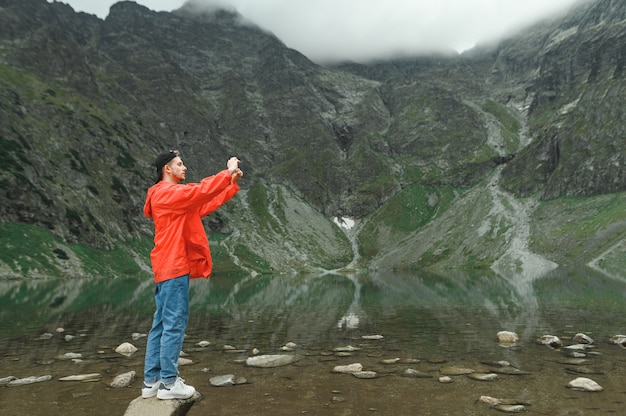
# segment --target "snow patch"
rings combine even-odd
[[[347,217],[333,217],[333,222],[338,225],[338,226],[347,230],[351,230],[354,227],[355,223],[354,219]]]

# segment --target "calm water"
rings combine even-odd
[[[626,349],[607,343],[610,336],[626,333],[626,280],[609,279],[588,269],[569,271],[558,270],[538,279],[503,278],[490,273],[410,274],[317,275],[236,277],[222,276],[192,282],[192,310],[184,350],[195,364],[181,367],[181,375],[205,397],[192,408],[188,415],[478,415],[501,414],[476,400],[483,395],[526,402],[528,415],[583,415],[626,414]],[[132,340],[132,333],[148,333],[153,308],[153,282],[119,278],[94,280],[0,281],[0,377],[52,375],[52,381],[17,387],[0,387],[0,415],[121,415],[140,390],[145,338]],[[543,334],[558,335],[567,345],[578,331],[595,339],[594,354],[582,365],[567,363],[565,354],[534,342]],[[477,381],[464,376],[453,376],[451,385],[438,382],[441,367],[455,365],[488,372],[489,362],[506,360],[526,375],[501,375],[494,381]],[[264,354],[282,353],[281,347],[292,341],[301,360],[286,367],[263,369],[247,367],[242,362],[256,347]],[[370,381],[332,372],[333,366],[358,362],[380,376]],[[597,393],[572,391],[564,386],[578,376],[590,377],[605,388]],[[208,378],[225,373],[245,377],[250,383],[231,387],[211,387]],[[129,388],[115,389],[108,386],[115,375],[135,369],[139,376]],[[497,331],[514,331],[522,338],[515,348],[504,348],[495,341]],[[58,381],[63,376],[100,372],[102,379],[87,383]],[[129,358],[113,352],[121,342],[130,342],[140,349]],[[336,356],[333,349],[350,345],[361,348],[348,357]],[[408,367],[429,374],[433,378],[408,378],[401,375]],[[58,358],[69,351],[82,354],[81,363]],[[196,344],[204,339],[212,344],[204,349]],[[367,335],[383,335],[379,340],[362,339]],[[236,352],[225,352],[224,345],[235,347]],[[401,358],[393,365],[382,360]],[[53,334],[52,338],[40,339],[43,333]],[[64,335],[76,336],[67,342]]]

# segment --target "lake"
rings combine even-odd
[[[192,408],[188,415],[480,415],[501,413],[478,399],[484,395],[522,404],[528,414],[549,415],[626,414],[626,349],[608,342],[612,336],[626,333],[626,279],[607,277],[583,267],[572,270],[557,269],[539,277],[500,276],[490,271],[432,273],[381,273],[233,276],[217,275],[208,280],[191,281],[191,316],[183,349],[193,364],[180,366],[181,376],[204,396]],[[122,415],[130,402],[140,394],[146,338],[153,311],[153,281],[121,278],[60,280],[0,281],[0,378],[51,375],[53,380],[15,387],[0,386],[0,415]],[[593,338],[593,347],[582,351],[580,358],[569,348],[554,349],[536,342],[541,335],[557,335],[567,347],[578,332]],[[298,360],[288,366],[258,369],[244,364],[255,348],[261,354],[293,354]],[[365,370],[375,372],[375,378],[365,379],[332,371],[335,367],[359,362]],[[599,392],[575,391],[566,385],[577,377],[590,378],[604,388]],[[228,374],[245,378],[246,383],[227,387],[211,387],[209,378]],[[111,388],[109,384],[116,375],[133,370],[138,374],[130,388]],[[501,346],[496,339],[498,331],[514,331],[521,339],[513,346]],[[58,381],[63,376],[94,373],[102,375],[93,382]],[[467,369],[497,375],[485,382],[451,371]],[[127,358],[113,351],[123,342],[133,343],[139,350]],[[76,360],[61,358],[68,352],[82,355]],[[283,350],[287,343],[296,344],[290,351]],[[450,384],[439,380],[449,374]],[[200,341],[209,341],[208,347],[199,346]]]

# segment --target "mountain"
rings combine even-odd
[[[153,158],[164,149],[180,149],[192,182],[223,169],[228,156],[238,155],[245,173],[240,194],[206,221],[218,272],[277,272],[346,268],[427,268],[490,267],[500,271],[518,267],[588,264],[613,274],[622,270],[626,233],[624,106],[625,3],[608,0],[585,1],[562,17],[540,23],[496,45],[478,47],[461,55],[424,56],[362,64],[318,65],[232,10],[198,11],[190,2],[172,13],[154,12],[131,1],[114,4],[105,20],[44,0],[0,0],[0,139],[1,143],[0,276],[112,275],[146,273],[153,225],[141,215],[145,193],[154,180]]]

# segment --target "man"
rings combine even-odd
[[[177,151],[169,151],[159,155],[156,160],[157,182],[148,190],[144,210],[146,217],[153,219],[155,230],[154,247],[151,253],[151,262],[156,285],[155,292],[156,310],[147,342],[142,397],[147,398],[156,396],[160,399],[186,399],[194,395],[195,388],[185,384],[183,379],[178,376],[178,359],[181,351],[189,314],[189,279],[210,276],[212,268],[211,256],[208,241],[201,219],[215,210],[233,197],[239,190],[238,181],[244,174],[238,167],[240,161],[235,156],[228,160],[226,169],[213,176],[204,178],[200,183],[180,184],[185,180],[186,168]]]

